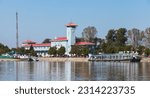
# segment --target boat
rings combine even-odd
[[[29,62],[34,61],[38,61],[40,60],[36,57],[31,57],[27,59],[29,60],[27,61],[31,61]]]
[[[133,56],[130,60],[130,62],[140,62],[141,61],[141,57],[137,56]]]
[[[112,54],[105,54],[93,55],[89,55],[89,59],[87,60],[92,61],[109,61],[107,62],[112,61],[117,62],[115,61],[122,62],[120,61],[125,62],[140,62],[141,60],[140,56],[136,54],[131,54],[125,53],[121,54],[119,53],[116,53]]]

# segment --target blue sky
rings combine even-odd
[[[76,32],[76,36],[82,37],[81,36],[81,34],[84,28],[88,26],[94,26],[97,28],[98,32],[97,36],[102,38],[106,38],[105,37],[109,29],[115,29],[123,27],[128,28],[126,29],[138,28],[141,30],[143,30],[148,27],[150,27],[150,0],[0,0],[0,42],[9,46],[10,47],[15,47],[16,45],[15,34],[16,33],[15,24],[15,18],[16,10],[19,14],[19,41],[20,45],[23,40],[30,39],[38,42],[42,42],[45,38],[49,38],[53,39],[54,37],[65,36],[66,36],[66,29],[64,25],[71,21],[75,22],[79,25]]]

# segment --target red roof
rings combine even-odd
[[[94,43],[88,42],[78,42],[74,45],[96,45]]]
[[[53,40],[54,41],[66,41],[67,39],[67,37],[59,37]]]
[[[25,43],[37,43],[31,40],[26,40],[22,42]]]
[[[44,43],[42,44],[27,44],[23,46],[30,47],[32,45],[34,47],[47,47],[52,45],[49,43]]]
[[[72,22],[69,23],[64,26],[70,27],[74,27],[78,26],[78,25]]]

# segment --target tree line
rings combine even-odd
[[[66,53],[65,47],[61,46],[60,48],[54,47],[50,47],[49,51],[48,52],[49,55],[54,57],[57,56],[65,56],[65,51]]]
[[[106,53],[118,53],[120,51],[132,51],[137,52],[141,55],[144,54],[146,56],[150,55],[150,48],[149,50],[150,44],[150,28],[147,28],[145,31],[145,32],[134,28],[130,30],[128,30],[125,28],[121,28],[117,29],[110,29],[107,34],[106,37],[105,41],[103,41],[101,45],[99,45],[97,49],[97,53],[101,53],[99,52]]]
[[[70,53],[70,54],[78,56],[86,56],[90,53],[97,53],[95,54],[102,53],[117,53],[120,51],[134,51],[139,53],[140,55],[144,53],[144,54],[148,56],[150,53],[150,48],[149,50],[150,44],[150,28],[146,28],[144,31],[140,31],[139,29],[134,28],[130,30],[125,29],[127,28],[111,29],[109,30],[105,38],[106,39],[98,38],[97,35],[98,31],[97,30],[94,26],[89,26],[84,29],[83,28],[82,37],[80,38],[76,38],[76,42],[85,41],[95,43],[95,45],[94,50],[87,46],[81,46],[73,45],[71,50]],[[27,54],[36,55],[36,53],[33,48],[32,45],[29,50],[26,50],[22,47],[17,49],[15,48],[9,49],[9,47],[4,45],[0,43],[0,55],[11,51],[15,51],[16,53],[23,54]],[[65,51],[65,47],[61,47],[58,49],[55,47],[50,47],[49,51],[47,52],[51,55],[56,56],[61,56],[65,55],[66,49]],[[47,38],[42,42],[45,43],[50,43],[51,41],[51,39]]]

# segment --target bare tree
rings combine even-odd
[[[149,47],[150,45],[150,28],[146,28],[148,29],[145,29],[145,35],[146,41],[145,42],[145,46]]]
[[[89,26],[83,30],[82,35],[82,36],[86,42],[87,41],[92,42],[94,38],[95,38],[97,33],[97,29],[93,26]]]
[[[142,39],[142,35],[139,29],[133,28],[132,30],[128,30],[128,37],[130,38],[131,42],[131,43],[135,49],[138,45],[139,47],[139,43]]]

